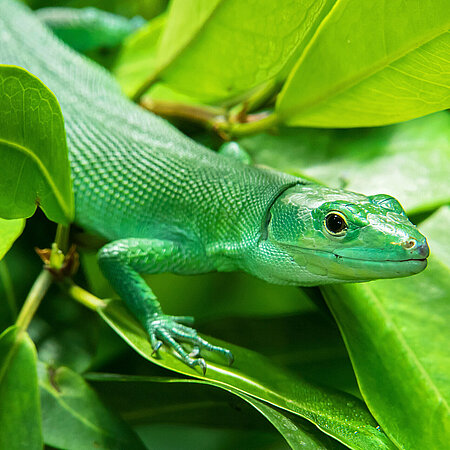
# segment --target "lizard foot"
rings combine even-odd
[[[155,355],[161,347],[163,343],[174,349],[184,363],[191,367],[199,366],[205,375],[206,371],[206,361],[202,358],[197,358],[203,349],[221,354],[227,358],[230,366],[233,362],[234,358],[231,352],[224,348],[213,345],[199,336],[196,330],[185,325],[186,324],[192,324],[194,321],[193,317],[187,316],[172,316],[161,314],[155,314],[148,323],[147,329],[153,350],[153,355]],[[180,342],[185,342],[193,345],[193,349],[190,354],[183,348]]]

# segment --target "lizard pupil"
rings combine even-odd
[[[345,230],[347,226],[345,219],[340,215],[335,213],[332,213],[328,214],[325,221],[326,227],[329,232],[333,234],[338,234]]]

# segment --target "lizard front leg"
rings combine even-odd
[[[193,317],[180,317],[165,315],[154,293],[139,274],[141,273],[150,274],[167,272],[182,273],[193,273],[208,271],[207,256],[196,250],[194,244],[188,245],[166,240],[129,238],[110,242],[99,251],[98,259],[101,270],[132,313],[140,320],[150,337],[151,345],[156,353],[163,343],[173,348],[184,362],[191,367],[200,366],[205,373],[206,364],[203,358],[194,359],[204,349],[213,351],[226,356],[231,364],[233,359],[231,351],[215,346],[198,336],[196,330],[185,325],[193,323]],[[193,352],[189,355],[180,342],[186,342],[193,345]]]

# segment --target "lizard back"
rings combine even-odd
[[[0,0],[0,63],[22,66],[42,80],[56,95],[64,115],[75,198],[76,223],[111,240],[123,237],[157,237],[166,238],[181,234],[186,238],[199,240],[206,244],[227,240],[238,241],[245,235],[258,233],[267,207],[285,185],[294,183],[297,179],[281,173],[254,168],[212,152],[185,136],[164,120],[144,110],[124,97],[117,83],[107,71],[63,44],[23,5],[14,1]]]

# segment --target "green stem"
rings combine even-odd
[[[70,280],[63,282],[67,292],[72,298],[90,309],[95,311],[99,308],[102,308],[106,307],[106,302],[100,299],[84,289],[79,286],[75,284]]]
[[[65,254],[68,250],[69,236],[70,226],[66,226],[59,224],[58,224],[56,232],[55,243],[56,243],[58,248]]]
[[[43,269],[35,281],[20,311],[15,324],[23,331],[27,329],[41,302],[53,281],[53,275],[48,270]],[[69,227],[58,224],[55,239],[58,250],[66,251],[68,247]]]
[[[160,100],[148,98],[143,98],[140,105],[146,109],[158,115],[173,118],[186,119],[193,122],[199,123],[205,126],[210,126],[217,120],[225,120],[226,110],[222,108],[204,105],[192,105],[166,100]]]
[[[52,275],[48,271],[43,269],[35,281],[24,303],[15,324],[23,331],[27,329],[39,305],[49,288],[52,282]]]
[[[248,121],[244,123],[240,123],[220,122],[216,124],[214,128],[220,133],[221,132],[232,137],[237,137],[262,132],[267,130],[277,125],[278,123],[278,117],[274,112],[269,114],[255,114],[247,116]]]
[[[9,271],[5,261],[3,259],[0,263],[0,280],[4,288],[5,295],[7,303],[11,312],[11,315],[14,320],[17,316],[17,306],[15,297],[12,283]]]

